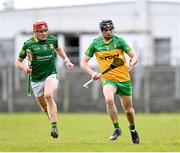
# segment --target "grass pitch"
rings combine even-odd
[[[54,139],[50,137],[50,125],[48,120],[45,114],[41,113],[20,113],[16,114],[0,114],[0,151],[3,152],[7,151],[10,152],[77,152],[180,152],[180,114],[136,114],[136,121],[137,127],[141,140],[141,144],[132,144],[128,127],[128,123],[125,115],[119,115],[119,119],[122,130],[122,136],[118,138],[115,142],[109,142],[108,137],[113,133],[113,128],[110,120],[108,114],[97,114],[87,113],[79,114],[81,113],[73,114],[59,114],[58,117],[59,124],[60,138],[58,139]]]

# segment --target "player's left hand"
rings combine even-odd
[[[66,66],[68,69],[69,70],[73,70],[74,68],[74,64],[72,64],[69,60],[67,63],[66,61]]]
[[[130,64],[128,68],[129,73],[131,70],[132,72],[133,67],[134,66]]]
[[[134,64],[132,60],[131,59],[128,67],[128,70],[129,72],[132,71],[132,70],[134,66]]]

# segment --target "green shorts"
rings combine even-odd
[[[103,86],[107,84],[109,84],[115,87],[117,91],[116,90],[116,94],[120,95],[131,96],[132,94],[132,85],[131,80],[124,82],[116,82],[109,80],[102,80],[104,81],[101,80],[102,87]]]

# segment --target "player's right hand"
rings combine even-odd
[[[101,73],[97,72],[95,72],[92,74],[92,78],[93,80],[97,80],[101,77]]]

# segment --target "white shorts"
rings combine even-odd
[[[43,95],[44,93],[44,84],[47,80],[52,79],[56,82],[55,83],[59,84],[58,83],[58,79],[57,74],[52,74],[48,76],[45,80],[37,82],[31,82],[31,86],[35,97],[39,97]]]

